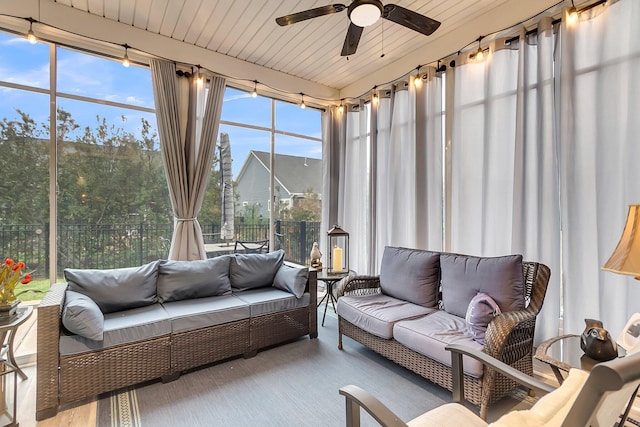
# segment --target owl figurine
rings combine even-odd
[[[314,241],[310,255],[311,263],[310,262],[311,267],[320,270],[322,269],[322,264],[320,260],[320,259],[322,255],[319,249],[318,243]]]

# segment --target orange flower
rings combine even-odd
[[[6,258],[5,262],[4,263],[5,265],[10,266],[14,263],[13,259],[9,258]]]
[[[24,268],[25,266],[24,262],[20,261],[14,265],[13,268],[13,272],[18,271]]]
[[[30,273],[27,273],[24,277],[20,282],[22,284],[27,284],[31,282],[32,278]]]

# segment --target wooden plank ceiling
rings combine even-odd
[[[367,76],[371,71],[387,66],[438,39],[491,10],[498,8],[508,0],[394,0],[397,4],[442,22],[441,26],[430,38],[390,21],[380,20],[371,27],[365,29],[356,54],[348,58],[341,57],[340,53],[349,22],[346,10],[284,27],[277,26],[275,17],[329,4],[331,0],[74,0],[51,0],[56,3],[209,50],[336,89],[342,89]],[[421,59],[415,58],[414,64],[419,66]]]

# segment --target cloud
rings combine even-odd
[[[238,94],[227,97],[224,98],[224,102],[237,100],[240,99],[250,98],[251,96],[251,94],[247,93],[240,93],[242,94]]]

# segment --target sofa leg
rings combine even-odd
[[[254,350],[243,354],[243,358],[246,359],[252,358],[256,356],[257,354],[257,350]]]
[[[482,419],[482,420],[486,421],[487,419],[488,406],[486,404],[482,404],[480,407],[480,414],[479,414]]]
[[[54,408],[49,408],[37,411],[36,412],[36,420],[39,421],[49,418],[54,417],[57,415],[57,407],[52,407]]]
[[[316,339],[318,337],[318,333],[317,332],[313,332],[309,334],[311,340],[312,339]]]
[[[341,350],[343,349],[342,338],[342,334],[340,333],[338,333],[338,349]]]
[[[176,372],[168,375],[162,376],[161,379],[162,383],[168,383],[177,380],[180,376],[180,372]]]

